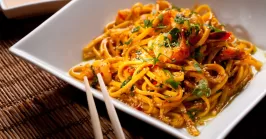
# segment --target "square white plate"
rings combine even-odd
[[[10,51],[55,75],[65,81],[82,90],[84,90],[83,84],[68,75],[68,70],[74,65],[82,61],[82,48],[90,42],[95,37],[101,34],[105,25],[110,21],[114,20],[116,14],[119,9],[130,8],[135,2],[151,3],[156,2],[151,0],[114,0],[110,1],[104,0],[73,0],[32,32],[9,49]],[[258,45],[261,49],[266,50],[266,34],[264,24],[266,21],[266,1],[260,0],[253,1],[247,0],[225,0],[221,1],[211,0],[203,0],[199,3],[207,3],[212,7],[218,18],[221,22],[226,24],[227,29],[234,32],[238,37],[249,40]],[[266,77],[266,69],[264,66],[262,71],[257,74],[245,90],[235,98],[233,102],[226,108],[214,119],[208,122],[206,126],[200,127],[201,134],[197,138],[211,139],[216,138],[223,138],[264,96],[266,87],[264,81]],[[176,129],[166,124],[126,105],[116,100],[113,100],[115,106],[119,109],[169,133],[177,137],[184,138],[192,138],[185,129]],[[195,4],[193,0],[181,1],[171,0],[177,7],[191,7]],[[256,57],[265,62],[265,54],[263,52],[256,54]],[[102,94],[95,90],[92,94],[99,99],[103,99]]]
[[[71,0],[22,0],[0,0],[0,8],[7,18],[25,18],[40,15],[51,13],[53,13],[55,12],[69,2]]]

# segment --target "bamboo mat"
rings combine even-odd
[[[50,16],[45,16],[21,20],[8,20],[0,13],[0,138],[23,138],[27,139],[34,138],[84,138],[88,139],[93,138],[92,128],[86,100],[85,93],[78,90],[52,75],[34,66],[19,58],[12,55],[7,49],[24,36]],[[266,125],[265,120],[266,114],[259,112],[265,111],[266,101],[265,98],[231,133],[227,138],[254,137],[266,137],[266,130],[265,126],[258,126],[261,125]],[[128,138],[173,138],[173,137],[157,129],[122,112],[118,111],[119,117],[126,136]],[[104,138],[115,138],[104,104],[96,99],[96,103],[100,118],[104,136]],[[262,119],[259,125],[255,124],[253,119]],[[246,128],[248,127],[252,127],[252,129]]]

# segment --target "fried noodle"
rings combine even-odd
[[[83,80],[84,75],[88,77],[92,86],[99,89],[97,81],[96,73],[101,73],[110,95],[111,96],[120,100],[135,108],[161,120],[177,128],[185,127],[191,135],[196,136],[200,134],[196,126],[201,123],[201,119],[217,115],[232,97],[242,89],[253,77],[252,66],[257,70],[260,70],[262,63],[254,58],[250,55],[257,49],[253,44],[247,41],[236,38],[232,32],[226,31],[224,25],[220,23],[208,5],[199,5],[192,9],[182,8],[176,7],[167,1],[159,0],[154,4],[147,4],[137,3],[129,9],[119,10],[115,20],[107,24],[104,29],[104,33],[91,41],[83,50],[83,57],[85,60],[96,59],[92,64],[88,64],[75,66],[69,71],[70,75],[79,80]]]

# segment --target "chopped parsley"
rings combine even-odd
[[[153,21],[146,19],[144,21],[144,26],[145,28],[152,27],[152,22]]]
[[[210,29],[211,29],[211,32],[223,32],[223,31],[210,25],[208,25],[204,24]]]
[[[131,44],[132,40],[132,38],[129,39],[129,40],[124,43],[124,44],[128,45]]]
[[[198,34],[200,30],[200,24],[191,24],[190,27],[195,30],[196,35],[198,35]]]
[[[175,81],[173,76],[169,70],[163,70],[164,72],[169,74],[170,76],[170,78],[165,81],[166,83],[170,85],[175,89],[177,89],[177,88],[180,83],[180,82]]]
[[[159,63],[159,59],[160,55],[161,55],[163,54],[159,53],[158,56],[153,58],[153,62],[154,66],[158,61]]]
[[[159,21],[162,21],[163,19],[163,14],[160,14],[158,17]]]
[[[196,117],[196,115],[198,111],[195,109],[190,109],[192,110],[188,110],[187,113],[190,118],[190,119],[194,121]]]
[[[135,86],[133,85],[130,90],[130,96],[134,97],[133,96],[136,94],[134,92]]]
[[[199,64],[198,63],[194,63],[194,68],[195,68],[197,72],[202,72],[202,69],[201,69]]]
[[[170,78],[166,80],[166,83],[170,84],[174,89],[178,89],[177,88],[180,83],[180,82],[175,81],[173,78]]]
[[[198,24],[189,24],[189,26],[188,30],[185,31],[185,36],[188,37],[191,35],[193,30],[194,30],[197,36],[200,30],[200,25]],[[189,21],[188,20],[188,22],[189,22]]]
[[[161,24],[159,24],[156,28],[162,29],[167,27],[166,26]]]
[[[174,20],[176,23],[180,24],[184,24],[184,22],[189,20],[189,19],[184,17],[180,14],[177,14]]]
[[[178,28],[173,28],[170,32],[165,34],[164,37],[165,45],[166,47],[173,46],[171,47],[178,46],[179,45],[178,40],[179,35],[180,31]],[[170,34],[172,39],[171,41],[169,40],[168,35],[169,34]]]
[[[138,32],[140,30],[140,26],[138,26],[134,28],[130,31],[133,33]]]
[[[202,59],[203,58],[203,54],[200,52],[201,46],[197,48],[196,48],[194,52],[193,58],[198,59]]]
[[[123,88],[132,78],[132,76],[130,76],[125,80],[123,81],[120,87]]]
[[[211,89],[208,87],[208,83],[207,80],[203,79],[201,79],[198,84],[195,88],[192,93],[197,96],[200,97],[204,95],[208,97],[209,97],[211,93]]]

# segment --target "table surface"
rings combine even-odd
[[[0,13],[0,138],[75,138],[93,138],[93,134],[85,93],[75,88],[54,76],[23,60],[11,54],[7,49],[10,47],[47,19],[50,15],[36,17],[25,19],[6,19],[4,15]],[[230,132],[227,138],[257,138],[266,137],[266,97]],[[122,112],[118,111],[118,115],[127,138],[173,138],[172,136],[133,117]],[[101,124],[103,130],[104,138],[115,138],[103,101],[96,100],[96,103],[100,118]]]

